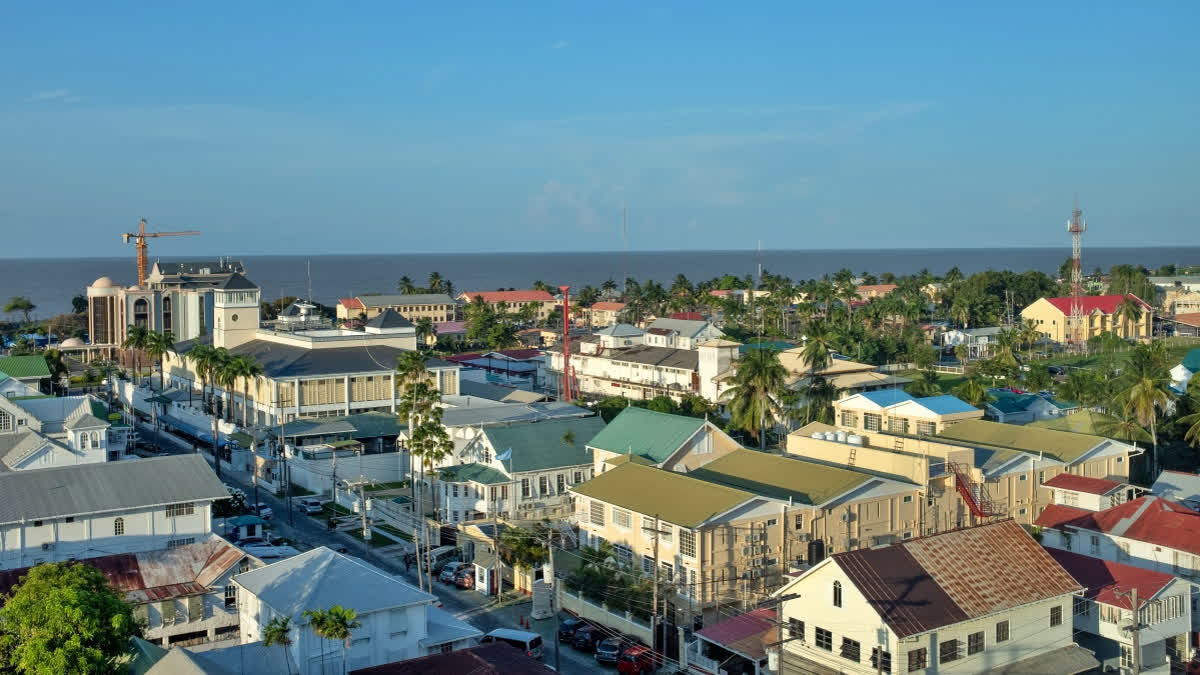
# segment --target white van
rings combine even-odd
[[[454,546],[441,546],[430,551],[428,555],[429,567],[430,571],[437,574],[446,563],[460,560],[461,556],[460,550]]]
[[[298,501],[298,508],[308,514],[317,514],[322,512],[322,505],[319,499],[312,498],[305,498]]]
[[[519,649],[528,656],[538,659],[543,658],[543,640],[539,634],[521,630],[498,628],[488,633],[481,639],[481,643],[505,642]]]

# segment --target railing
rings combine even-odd
[[[715,675],[720,672],[720,662],[706,657],[701,654],[700,646],[702,641],[697,639],[687,645],[687,662],[689,666]]]
[[[982,518],[998,515],[992,502],[984,499],[981,486],[970,481],[968,470],[964,463],[949,463],[945,466],[955,475],[955,484],[956,488],[973,515]]]

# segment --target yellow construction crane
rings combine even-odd
[[[140,219],[138,233],[122,233],[123,242],[128,243],[134,239],[137,253],[138,285],[144,287],[146,281],[148,264],[148,256],[146,239],[159,237],[176,236],[199,235],[200,231],[145,232],[147,222],[145,218]]]

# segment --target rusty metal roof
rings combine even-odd
[[[835,554],[833,558],[895,633],[902,638],[947,625],[1082,590],[1082,586],[1013,520],[1005,521],[951,531],[898,543],[888,547]]]

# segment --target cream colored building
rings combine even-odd
[[[984,411],[970,405],[951,395],[916,398],[899,388],[858,393],[836,401],[833,406],[835,419],[841,428],[848,431],[876,432],[884,430],[900,434],[910,434],[918,436],[932,436],[963,420],[983,418]]]
[[[717,605],[752,607],[762,595],[782,584],[792,563],[814,562],[831,552],[866,547],[916,536],[921,488],[914,484],[851,470],[738,448],[696,468],[669,470],[646,465],[640,455],[634,455],[583,484],[571,487],[582,544],[594,546],[603,541],[614,545],[618,565],[647,575],[657,568],[675,588],[667,601],[667,612],[685,625],[696,615],[715,616]],[[694,455],[702,448],[692,447],[687,453]]]
[[[528,290],[513,290],[511,291],[472,291],[460,293],[456,298],[465,305],[469,305],[479,297],[495,311],[511,314],[519,313],[526,305],[532,304],[537,306],[536,320],[543,321],[560,305],[548,291]]]
[[[340,298],[336,308],[337,320],[342,321],[359,318],[371,319],[389,308],[414,323],[423,318],[428,318],[436,323],[456,320],[458,313],[458,303],[448,295],[443,293],[432,294],[384,294],[362,295],[351,298]]]
[[[604,301],[597,302],[587,309],[588,322],[591,327],[598,328],[614,325],[618,323],[618,317],[625,307],[625,303]]]
[[[1084,317],[1083,336],[1085,340],[1109,331],[1124,339],[1144,339],[1151,337],[1153,308],[1133,295],[1128,295],[1142,307],[1141,316],[1136,320],[1116,314],[1117,308],[1126,296],[1116,295],[1085,296],[1080,299]],[[1071,339],[1068,323],[1070,317],[1072,298],[1040,298],[1020,312],[1022,319],[1033,321],[1041,337],[1062,343]]]

